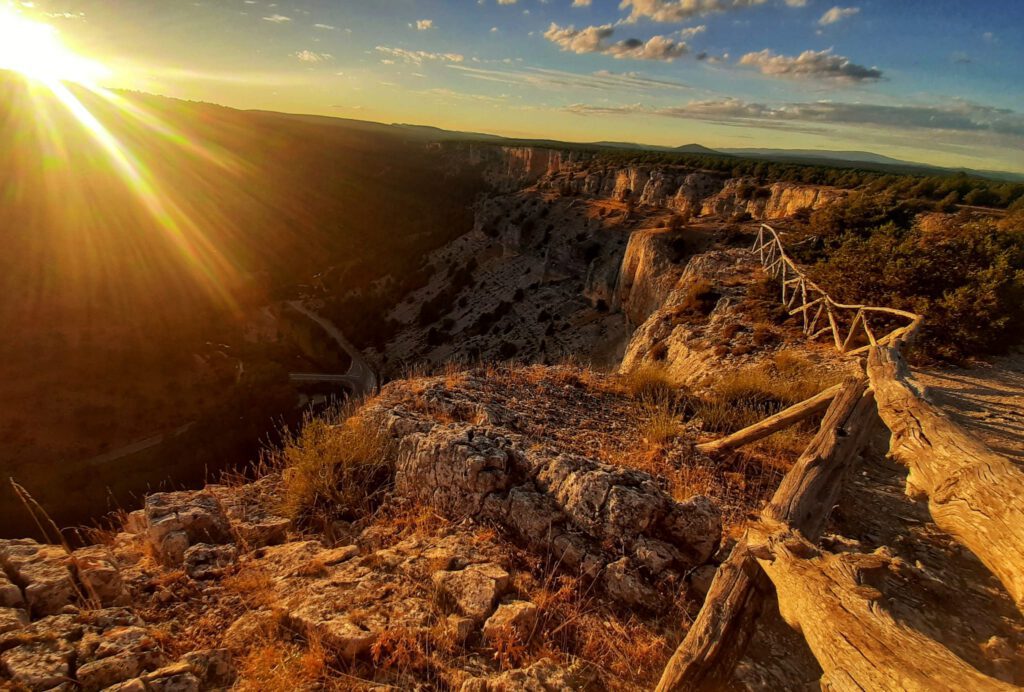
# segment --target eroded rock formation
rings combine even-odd
[[[666,594],[655,587],[660,580],[677,579],[685,571],[707,562],[718,546],[722,531],[720,513],[709,499],[699,496],[676,502],[651,475],[602,462],[545,445],[543,439],[525,437],[517,429],[518,412],[480,396],[486,374],[472,370],[453,387],[441,377],[417,383],[421,391],[410,400],[406,383],[391,385],[360,414],[380,427],[397,444],[396,495],[433,506],[453,519],[470,518],[499,525],[543,553],[550,553],[568,569],[601,581],[611,596],[629,605],[654,609],[663,604]]]

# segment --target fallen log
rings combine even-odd
[[[1024,471],[970,434],[929,401],[911,377],[898,351],[891,346],[871,349],[868,357],[867,372],[875,392],[880,416],[892,432],[890,455],[908,468],[907,493],[912,496],[927,497],[929,509],[934,522],[968,548],[1000,579],[1020,610],[1024,613]]]
[[[870,573],[892,569],[892,559],[882,551],[871,554],[842,553],[836,554],[821,553],[803,538],[791,532],[751,539],[758,563],[771,580],[777,594],[780,612],[786,622],[803,635],[824,673],[821,682],[822,689],[843,691],[882,690],[961,691],[1014,690],[1019,688],[983,674],[940,644],[895,619],[884,606],[882,593],[870,585]]]
[[[788,427],[826,409],[839,391],[842,385],[837,384],[806,400],[796,404],[757,423],[730,434],[717,440],[696,445],[697,450],[710,455],[738,448],[756,441]]]
[[[717,690],[723,688],[753,635],[763,604],[767,582],[747,548],[745,535],[717,571],[700,613],[667,665],[657,688],[661,692],[684,690]],[[863,447],[875,419],[873,398],[866,390],[866,380],[849,379],[841,385],[822,421],[817,434],[782,482],[761,515],[772,526],[780,522],[794,527],[813,541],[824,530],[828,516],[837,499],[842,479]]]

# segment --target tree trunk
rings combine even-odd
[[[1014,690],[1015,686],[984,675],[937,642],[896,620],[884,606],[882,593],[870,585],[870,572],[891,569],[891,559],[884,554],[822,554],[798,535],[791,533],[771,537],[752,549],[776,589],[780,612],[787,623],[802,633],[824,672],[822,689],[846,691],[881,690],[961,691]]]
[[[1024,471],[968,433],[928,400],[909,376],[905,363],[893,347],[881,347],[870,350],[867,369],[878,404],[879,413],[892,432],[890,455],[909,468],[907,494],[927,496],[933,522],[966,546],[1000,579],[1020,610],[1024,613]]]
[[[748,645],[763,605],[764,578],[747,549],[747,536],[743,537],[717,572],[699,615],[667,665],[657,688],[661,692],[681,690],[721,690]],[[837,499],[842,479],[863,446],[875,420],[874,405],[864,379],[850,379],[841,386],[824,417],[815,437],[782,482],[762,514],[763,521],[771,525],[781,523],[792,526],[814,541],[823,530],[828,516]]]

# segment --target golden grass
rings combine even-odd
[[[668,399],[676,392],[677,387],[665,369],[656,365],[644,365],[622,376],[621,381],[627,393],[636,398],[643,399]]]
[[[640,426],[640,435],[650,444],[662,445],[682,435],[683,427],[679,407],[670,399],[662,397],[643,401],[642,422]]]
[[[392,466],[387,442],[379,431],[353,412],[356,404],[348,404],[320,417],[307,419],[299,434],[287,432],[281,445],[265,455],[266,466],[281,473],[283,491],[279,501],[279,510],[286,516],[299,522],[315,523],[319,521],[325,524],[332,518],[354,519],[365,516],[375,510],[392,477]]]

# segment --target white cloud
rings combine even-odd
[[[686,20],[691,17],[749,7],[763,4],[768,0],[621,0],[620,9],[630,8],[630,13],[626,20],[628,22],[635,22],[640,19],[647,19],[659,22],[677,22]]]
[[[860,12],[860,8],[856,7],[845,7],[834,6],[823,14],[818,23],[823,26],[836,23],[847,17],[854,16]]]
[[[429,19],[420,19],[415,22],[416,29],[421,31],[428,30],[433,28],[433,20]]]
[[[319,53],[308,50],[304,50],[293,53],[294,57],[303,62],[310,63],[320,63],[333,60],[334,56],[328,53]]]
[[[261,18],[265,21],[278,24],[290,22],[293,20],[289,17],[278,14],[273,14],[273,15]]]
[[[839,125],[888,128],[898,130],[942,131],[996,135],[1024,138],[1024,114],[1012,110],[992,107],[965,101],[956,101],[939,105],[888,105],[823,101],[772,105],[730,98],[691,101],[681,106],[665,108],[655,108],[638,104],[616,106],[577,104],[570,106],[565,110],[579,115],[604,114],[646,114],[789,129],[806,125]]]
[[[689,27],[681,29],[678,33],[682,38],[691,38],[694,36],[705,32],[707,29],[706,25],[699,25],[697,26]]]
[[[314,28],[315,28],[323,30],[335,30],[336,28],[335,26],[326,24],[322,24],[318,23],[319,24],[314,24]]]
[[[671,61],[686,54],[689,50],[685,42],[674,40],[666,36],[655,36],[646,41],[632,38],[612,43],[605,42],[616,32],[612,24],[586,27],[578,30],[573,26],[561,27],[552,22],[544,35],[548,40],[560,46],[563,51],[579,54],[592,53],[602,53],[618,58]]]
[[[614,34],[614,27],[610,24],[599,26],[591,26],[578,30],[574,26],[562,27],[552,22],[544,35],[546,39],[559,45],[563,51],[578,53],[600,52],[604,49],[603,41]]]
[[[820,51],[807,50],[794,57],[775,54],[769,48],[761,51],[748,53],[742,56],[738,63],[742,66],[753,67],[765,75],[782,78],[831,80],[838,82],[863,82],[880,80],[884,74],[877,67],[867,67],[851,62],[848,58],[833,54],[831,49]]]
[[[382,46],[376,46],[375,50],[389,57],[381,61],[387,64],[393,64],[396,59],[411,64],[422,64],[426,61],[434,61],[456,63],[460,63],[464,61],[464,56],[456,53],[433,53],[425,51],[410,51],[405,49]]]

